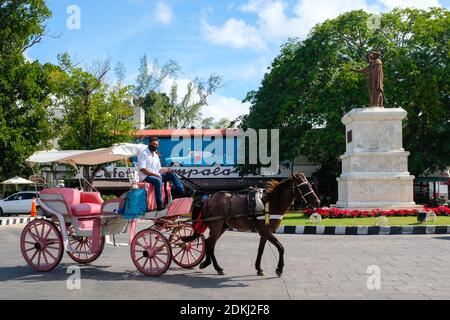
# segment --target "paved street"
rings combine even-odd
[[[197,269],[185,270],[173,265],[166,274],[158,278],[149,278],[142,275],[136,270],[130,258],[128,246],[117,248],[106,246],[104,253],[93,265],[81,267],[81,290],[68,290],[66,283],[68,278],[67,267],[75,265],[66,254],[60,266],[50,273],[42,274],[33,272],[22,259],[19,247],[19,236],[23,226],[0,227],[0,299],[203,299],[450,299],[450,237],[434,235],[412,236],[326,236],[278,235],[286,250],[286,264],[284,276],[277,278],[274,271],[277,259],[276,249],[272,246],[267,247],[262,262],[267,276],[257,277],[254,265],[259,238],[256,234],[226,233],[217,246],[217,258],[226,272],[226,276],[218,276],[211,266],[202,272]],[[367,280],[375,274],[367,274],[367,268],[372,265],[379,266],[381,273],[381,289],[368,289]],[[369,286],[376,287],[377,281],[370,281]]]

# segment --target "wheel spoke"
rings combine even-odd
[[[147,264],[147,263],[149,260],[149,258],[147,257],[145,257],[146,259],[143,266],[142,267],[145,271],[145,268]],[[151,266],[151,263],[150,264]]]
[[[175,256],[174,254],[174,258],[178,257],[184,250],[180,249],[182,250],[178,251],[178,252]]]
[[[143,245],[138,241],[136,241],[136,246],[138,246],[145,249],[147,247]]]
[[[47,239],[47,238],[52,230],[52,228],[49,228],[49,229],[46,234],[43,238],[43,239]]]
[[[47,253],[50,257],[56,261],[57,259],[56,258],[50,251],[46,250],[44,251],[47,252]]]
[[[38,236],[37,236],[34,234],[33,233],[31,230],[32,229],[29,229],[28,234],[32,237],[35,242],[39,242],[39,240]]]
[[[202,253],[202,251],[195,248],[191,248],[192,250],[197,252]]]
[[[153,261],[157,269],[161,269],[160,268],[157,262],[154,258],[154,257],[150,259],[150,263]]]
[[[197,258],[191,251],[190,249],[188,252],[192,257],[194,260],[194,262]]]
[[[161,262],[163,265],[163,266],[167,263],[165,262],[158,257],[159,256],[154,256],[154,258]]]
[[[46,250],[45,252],[45,248],[42,252],[43,258],[44,256],[44,260],[46,263],[46,265],[49,265],[49,263],[46,255],[45,254]]]
[[[42,223],[41,226],[42,224],[41,235],[41,239],[44,239],[44,232],[46,225],[47,224]]]

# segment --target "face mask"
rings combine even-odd
[[[153,152],[157,151],[158,149],[159,148],[152,145],[149,145],[149,150]]]

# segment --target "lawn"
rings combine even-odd
[[[307,216],[300,212],[290,212],[283,217],[282,225],[291,226],[362,226],[376,226],[377,218],[348,218],[322,219],[322,222],[318,224],[312,223]],[[422,225],[450,225],[450,216],[437,216],[436,221],[420,224],[417,223],[417,217],[387,217],[388,221],[388,226]]]

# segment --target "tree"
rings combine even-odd
[[[27,62],[23,55],[25,50],[38,43],[45,34],[45,28],[42,23],[50,17],[51,13],[43,0],[19,0],[15,1],[3,1],[0,5],[0,138],[0,177],[4,179],[16,175],[29,173],[26,167],[25,159],[36,151],[49,146],[49,140],[55,136],[49,110],[52,103],[50,96],[54,89],[49,75],[59,69],[51,64],[41,64],[37,62]]]
[[[340,118],[354,107],[364,107],[368,100],[365,79],[351,72],[351,68],[364,65],[365,54],[375,49],[382,50],[385,73],[386,107],[403,107],[409,114],[405,122],[404,139],[405,149],[411,151],[409,166],[411,173],[418,175],[429,169],[443,168],[450,165],[450,104],[448,92],[450,68],[448,59],[450,27],[450,18],[448,10],[441,8],[434,8],[427,11],[412,9],[396,10],[382,15],[382,28],[377,33],[369,30],[367,24],[370,14],[360,11],[352,11],[315,26],[305,41],[292,39],[282,47],[281,53],[275,58],[258,91],[249,92],[245,100],[251,103],[250,114],[244,117],[241,126],[245,128],[280,128],[280,158],[286,162],[304,154],[313,162],[322,164],[322,169],[318,174],[324,181],[336,184],[335,179],[340,173],[339,156],[345,152],[345,130]]]
[[[170,102],[170,98],[164,93],[160,93],[155,91],[151,91],[143,98],[139,98],[139,105],[143,107],[145,111],[145,124],[147,129],[160,129],[167,128],[171,127],[171,116],[173,113],[173,107]]]
[[[133,93],[135,98],[142,98],[146,96],[149,92],[157,90],[165,79],[170,78],[174,78],[181,69],[176,61],[170,60],[161,67],[156,59],[153,62],[151,66],[149,66],[146,54],[141,59],[141,63],[138,76],[136,80],[136,84],[134,88]]]
[[[180,97],[177,83],[174,81],[171,87],[169,95],[163,92],[158,91],[159,86],[163,80],[167,78],[169,73],[174,77],[177,75],[168,71],[164,72],[159,72],[159,66],[150,73],[148,71],[147,61],[144,55],[141,65],[141,71],[136,81],[136,85],[134,89],[134,104],[140,106],[145,109],[145,124],[147,129],[185,128],[193,126],[202,119],[201,109],[207,105],[208,98],[221,86],[222,80],[220,76],[212,74],[206,81],[196,78],[187,84],[185,96]],[[145,93],[147,88],[152,88],[149,92]],[[150,83],[153,85],[143,85],[143,83]],[[175,62],[171,62],[170,65],[175,64]],[[175,67],[170,69],[174,71]],[[152,79],[151,81],[144,79]],[[165,69],[171,68],[167,67]]]
[[[231,122],[229,119],[225,118],[218,119],[220,120],[216,122],[215,122],[213,117],[208,117],[203,119],[202,119],[200,123],[200,127],[204,128],[208,128],[208,129],[212,128],[217,129],[229,128],[231,124]]]
[[[221,86],[222,80],[220,76],[216,75],[211,75],[206,82],[197,78],[191,81],[187,86],[187,92],[180,100],[178,96],[178,86],[175,82],[172,86],[170,96],[170,102],[173,111],[170,117],[170,128],[187,128],[195,125],[202,117],[201,109],[208,104],[207,99]]]
[[[109,60],[97,63],[93,73],[72,65],[70,57],[66,54],[59,56],[61,67],[66,70],[66,74],[58,74],[60,86],[57,96],[57,101],[64,110],[64,117],[60,124],[60,137],[59,144],[62,149],[69,150],[89,150],[111,146],[111,144],[131,141],[132,135],[132,123],[131,118],[133,114],[132,103],[131,87],[124,87],[120,83],[113,87],[109,86],[105,80],[110,70]],[[92,184],[95,174],[104,166],[94,166],[91,171],[89,167],[84,167],[83,176]]]
[[[220,118],[219,121],[214,124],[214,128],[216,129],[231,128],[231,121],[227,118]]]

